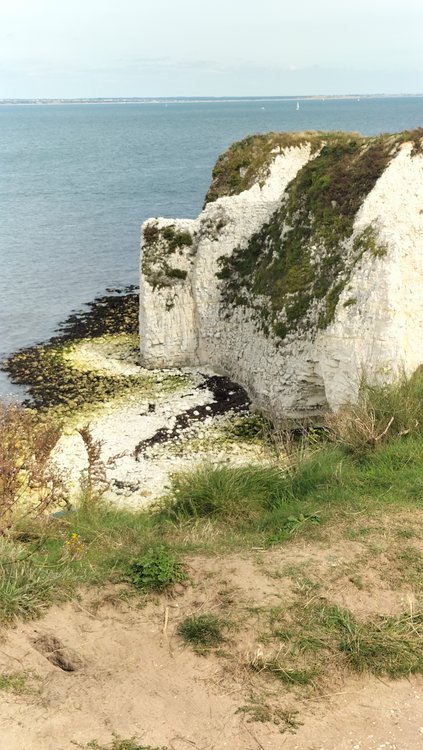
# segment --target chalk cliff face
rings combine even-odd
[[[194,220],[150,219],[142,227],[140,331],[142,363],[152,367],[208,364],[228,374],[246,388],[259,408],[275,417],[307,417],[356,398],[361,376],[371,379],[390,378],[401,369],[411,372],[423,362],[423,130],[368,139],[354,134],[331,133],[273,134],[251,137],[231,147],[217,162],[203,212]]]

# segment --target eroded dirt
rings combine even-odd
[[[267,647],[263,636],[266,613],[291,606],[311,572],[321,583],[318,595],[336,601],[343,586],[349,609],[358,617],[374,611],[387,615],[402,608],[408,592],[371,583],[372,606],[363,605],[363,588],[344,588],[353,570],[365,571],[362,542],[340,541],[330,549],[324,540],[293,540],[290,544],[270,550],[252,550],[243,554],[188,559],[189,583],[171,594],[153,598],[125,597],[125,589],[117,587],[107,590],[82,592],[80,600],[53,607],[42,620],[18,625],[3,635],[0,651],[0,673],[25,672],[31,691],[17,695],[2,691],[0,707],[0,747],[9,750],[73,750],[95,740],[105,745],[111,742],[114,733],[123,738],[135,737],[142,744],[180,750],[193,747],[202,750],[280,750],[412,750],[423,746],[423,678],[419,676],[395,681],[367,676],[326,675],[320,688],[301,692],[247,668],[253,652]],[[176,631],[179,623],[189,615],[209,612],[225,617],[231,624],[223,648],[200,656],[182,642]],[[273,720],[252,722],[251,706],[270,706]],[[57,654],[71,657],[69,670],[54,658]]]

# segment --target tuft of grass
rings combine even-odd
[[[64,561],[55,565],[50,565],[45,556],[28,552],[24,546],[2,539],[0,546],[0,622],[8,623],[17,619],[29,619],[38,616],[55,601],[65,598],[73,589],[76,579],[75,573],[70,565]]]
[[[289,686],[305,686],[311,684],[319,674],[319,670],[315,667],[311,668],[305,668],[293,667],[285,663],[279,652],[276,656],[265,657],[261,655],[255,655],[251,660],[249,666],[253,671],[262,673],[262,672],[270,674],[274,676],[283,683]]]
[[[249,717],[246,721],[253,722],[266,723],[271,722],[278,726],[281,733],[289,732],[294,734],[303,723],[299,718],[299,712],[294,709],[284,709],[270,705],[269,703],[251,701],[251,702],[238,708],[236,712],[245,714]]]
[[[381,617],[377,621],[369,623],[354,623],[346,629],[341,638],[339,648],[346,656],[348,664],[356,671],[361,672],[368,671],[376,675],[387,675],[392,678],[398,678],[423,671],[423,612],[411,613],[393,618]]]
[[[226,624],[222,619],[210,613],[206,613],[198,616],[194,615],[186,618],[180,623],[177,629],[178,634],[186,644],[193,646],[196,651],[202,653],[223,643],[225,639],[223,634],[223,630]]]
[[[380,385],[371,385],[363,380],[356,403],[346,405],[335,413],[327,416],[326,423],[330,437],[335,443],[344,447],[353,454],[360,456],[380,446],[395,437],[402,437],[423,431],[423,374],[418,370],[411,378],[402,373],[394,382]]]
[[[172,495],[165,510],[168,515],[174,518],[197,518],[216,517],[237,522],[247,521],[257,517],[265,511],[279,506],[284,501],[286,494],[286,478],[279,468],[250,465],[238,467],[220,466],[209,466],[205,465],[190,472],[182,472],[175,475],[172,482]]]
[[[284,662],[278,652],[277,656],[266,659],[259,657],[251,664],[257,671],[264,670],[282,679],[284,671],[300,684],[304,675],[305,685],[307,674],[312,679],[332,667],[336,669],[340,667],[357,672],[368,672],[375,675],[385,675],[395,678],[423,671],[423,612],[411,612],[395,617],[378,617],[358,622],[348,610],[322,601],[316,605],[304,600],[293,605],[288,612],[279,613],[279,617],[272,623],[273,637],[282,642],[284,650]]]
[[[22,694],[28,692],[27,675],[23,673],[13,672],[15,673],[6,673],[0,674],[0,691],[10,692],[14,694]]]
[[[112,743],[106,746],[98,744],[96,740],[91,741],[85,746],[86,750],[169,750],[169,748],[163,746],[159,747],[154,747],[150,745],[139,744],[139,743],[135,738],[127,739],[114,738]]]
[[[160,592],[173,587],[176,584],[187,580],[187,575],[182,564],[178,560],[173,553],[169,551],[166,547],[160,545],[158,546],[149,548],[144,554],[130,564],[126,578],[136,589],[147,591],[156,591]]]

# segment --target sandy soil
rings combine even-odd
[[[26,672],[32,691],[18,695],[2,692],[0,707],[0,747],[9,750],[73,750],[94,740],[107,745],[115,733],[122,738],[136,737],[142,744],[180,750],[195,748],[202,750],[390,750],[413,750],[423,746],[423,677],[392,682],[367,676],[332,682],[323,691],[301,694],[246,670],[245,661],[257,644],[257,635],[245,622],[225,654],[200,656],[182,644],[176,633],[178,623],[189,614],[226,608],[230,612],[241,612],[247,605],[274,606],[291,600],[295,593],[292,573],[275,577],[271,572],[300,558],[323,574],[330,565],[335,571],[332,580],[345,581],[344,566],[359,561],[362,550],[360,543],[339,544],[330,550],[326,543],[293,543],[285,556],[280,548],[264,559],[262,553],[221,558],[199,558],[190,560],[191,585],[180,589],[171,597],[163,596],[140,607],[139,600],[124,601],[117,589],[81,595],[80,601],[53,607],[42,620],[20,625],[4,634],[0,646],[0,673]],[[242,710],[252,699],[275,702],[299,721],[294,734],[281,723],[251,721],[251,715]],[[57,664],[49,642],[76,668],[67,672]],[[373,610],[385,611],[386,590],[380,598],[375,589]],[[353,612],[363,613],[360,597],[351,595],[348,603]],[[404,592],[391,593],[390,612],[402,603]],[[330,581],[326,592],[333,591]]]

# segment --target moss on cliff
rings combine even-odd
[[[183,255],[185,250],[193,245],[193,236],[187,231],[182,231],[171,225],[160,227],[157,221],[151,221],[144,227],[143,236],[142,269],[143,276],[154,289],[174,286],[177,281],[185,280],[187,276],[187,270],[174,265],[170,263],[170,258],[176,254]]]
[[[272,333],[282,340],[289,332],[302,328],[324,328],[332,321],[340,295],[351,274],[353,267],[366,251],[380,257],[386,253],[386,248],[380,245],[374,227],[368,227],[352,241],[354,220],[361,205],[402,143],[407,140],[420,143],[417,136],[410,138],[410,134],[390,135],[367,138],[353,134],[334,133],[313,135],[313,149],[320,141],[321,147],[317,155],[302,168],[288,187],[281,206],[259,232],[253,235],[246,247],[237,248],[232,255],[221,260],[221,269],[218,275],[222,282],[222,295],[225,306],[239,305],[248,308],[265,334]]]
[[[218,159],[212,173],[212,181],[205,198],[205,205],[223,196],[229,196],[238,194],[250,188],[257,182],[263,183],[269,174],[269,169],[276,153],[290,147],[311,143],[312,148],[318,148],[322,140],[321,134],[311,132],[289,133],[279,133],[271,132],[266,134],[249,136],[233,145],[225,152]]]

